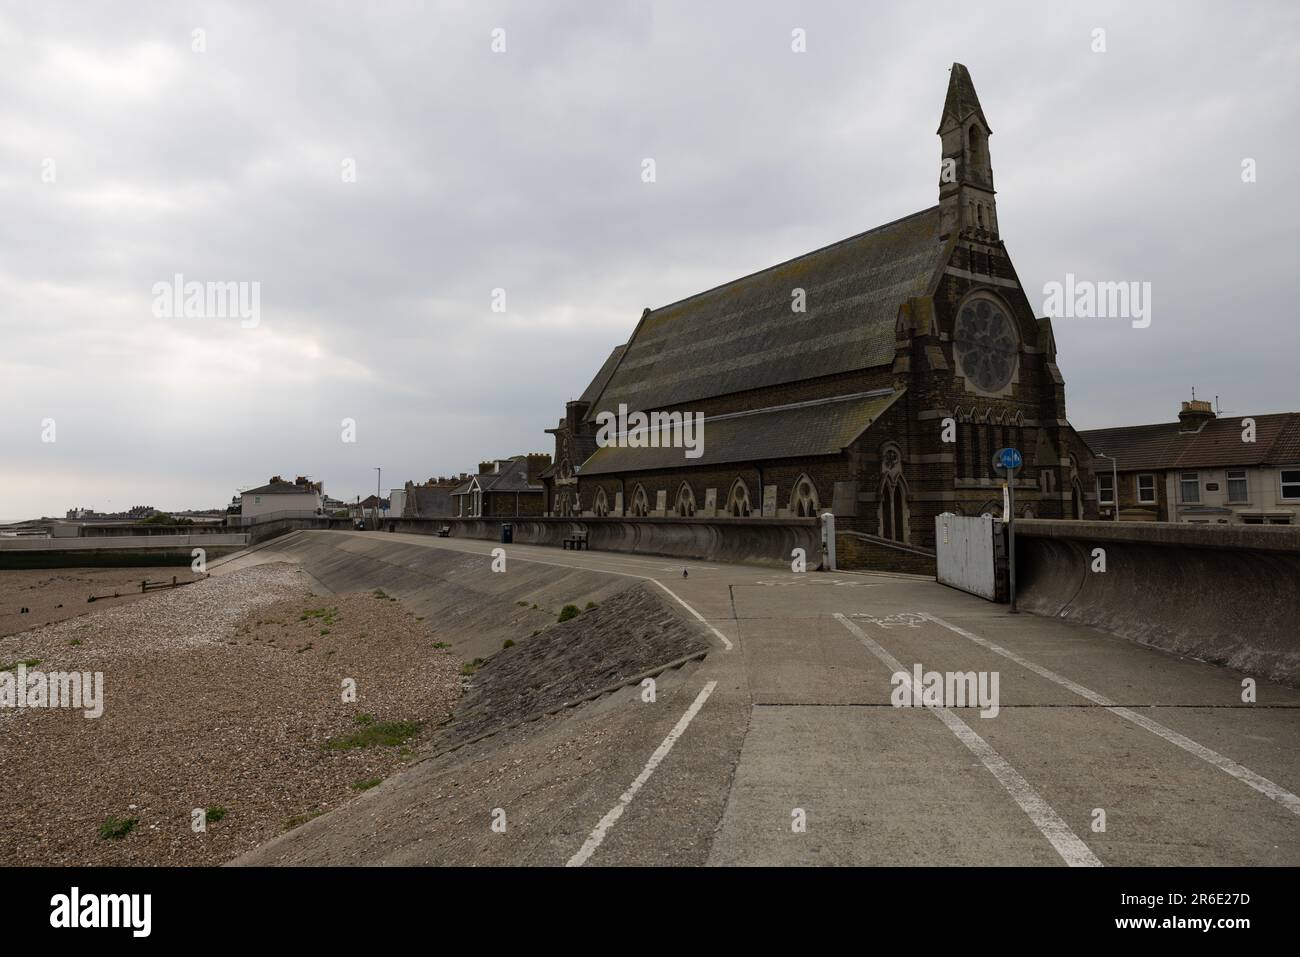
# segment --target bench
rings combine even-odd
[[[577,531],[562,540],[562,548],[567,549],[580,550],[585,548],[589,551],[587,535],[585,531]]]
[[[449,525],[444,525],[439,529],[438,534],[437,532],[438,537],[449,537],[451,529]]]

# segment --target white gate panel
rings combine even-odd
[[[1000,530],[991,516],[961,516],[950,513],[943,513],[936,517],[937,581],[993,601],[998,600],[997,577],[998,567],[995,540]]]

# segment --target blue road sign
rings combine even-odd
[[[1004,448],[998,451],[997,458],[1002,467],[1010,470],[1014,470],[1020,468],[1023,462],[1021,454],[1016,448]]]

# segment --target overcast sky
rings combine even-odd
[[[0,519],[60,514],[73,507],[214,507],[274,474],[308,474],[345,499],[374,491],[377,465],[386,489],[522,451],[553,451],[550,428],[646,308],[663,304],[937,203],[938,125],[951,62],[968,65],[989,122],[1001,234],[1037,309],[1044,284],[1064,277],[1152,283],[1152,324],[1062,318],[1055,323],[1071,421],[1080,429],[1171,420],[1192,388],[1234,414],[1300,409],[1300,321],[1294,305],[1300,46],[1300,4],[671,3],[62,3],[43,0],[0,7]],[[179,273],[187,280],[260,283],[260,319],[157,317],[153,288]],[[656,182],[642,182],[642,159],[655,159]],[[807,52],[791,51],[794,29],[806,30]],[[356,420],[356,442],[341,441],[343,419]],[[1256,161],[1257,182],[1241,181],[1245,158]],[[505,313],[492,311],[493,289],[505,289]],[[505,30],[505,52],[492,52],[495,28]],[[1095,28],[1105,29],[1105,52],[1093,52]]]

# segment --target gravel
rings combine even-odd
[[[3,639],[0,666],[36,657],[39,671],[103,671],[106,703],[102,717],[90,721],[72,709],[0,709],[0,864],[195,865],[224,862],[299,822],[345,803],[365,785],[397,771],[449,716],[461,691],[460,659],[436,646],[430,629],[392,599],[375,593],[313,597],[296,565],[280,563],[257,566]],[[402,744],[336,749],[326,745],[390,722],[417,722],[421,730]],[[109,818],[137,821],[125,838],[101,838],[100,829]],[[195,811],[225,811],[199,834],[191,828]],[[356,684],[356,702],[342,700],[348,679]]]

